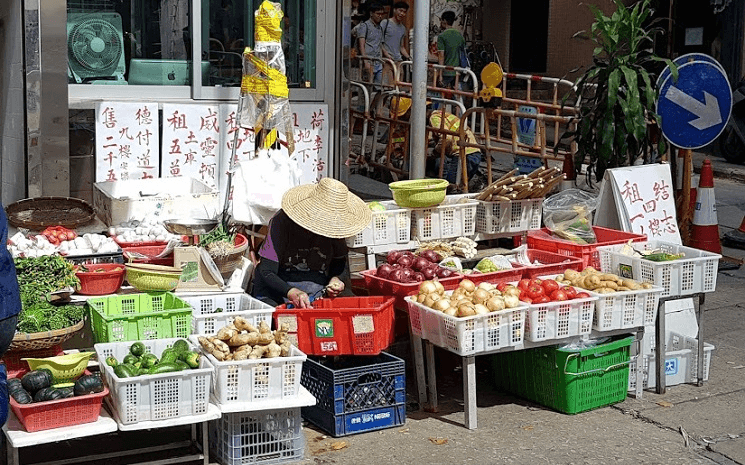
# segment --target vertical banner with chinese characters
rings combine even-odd
[[[221,139],[220,131],[221,123],[220,109],[217,105],[177,104],[163,104],[163,125],[161,171],[162,177],[190,177],[200,180],[212,188],[217,190],[219,183],[219,170]]]
[[[159,177],[159,123],[157,103],[137,103],[101,102],[96,105],[96,182],[154,178]]]
[[[319,103],[294,103],[290,106],[292,110],[295,151],[291,156],[296,159],[301,170],[300,184],[316,183],[322,178],[328,176],[328,155],[329,138],[328,105]],[[253,155],[255,147],[255,135],[253,130],[245,128],[237,128],[236,123],[237,104],[223,104],[221,108],[221,128],[225,128],[222,135],[222,168],[220,174],[220,186],[227,180],[226,176],[229,166],[235,132],[238,131],[238,138],[236,146],[236,162],[250,159]],[[283,147],[283,153],[288,154],[287,149]],[[281,139],[285,139],[284,135],[280,135]]]
[[[671,178],[670,165],[664,164],[651,164],[638,166],[610,169],[605,172],[599,195],[599,204],[595,219],[595,224],[646,235],[648,240],[659,240],[681,245],[681,240],[676,217],[675,201]]]

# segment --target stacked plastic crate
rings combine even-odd
[[[309,356],[302,368],[301,384],[315,397],[316,405],[302,407],[302,417],[335,437],[399,426],[405,423],[405,372],[404,361],[383,351],[393,340],[393,297],[369,297],[343,297],[315,300],[313,309],[307,310],[288,308],[284,305],[277,308],[274,316],[276,326],[287,324],[290,328],[290,335]]]
[[[269,358],[221,361],[202,349],[201,366],[211,370],[213,378],[211,389],[211,402],[218,407],[222,415],[219,419],[210,422],[209,431],[210,454],[213,459],[224,465],[233,465],[249,463],[278,463],[293,462],[303,459],[305,451],[305,442],[301,427],[301,407],[315,404],[315,398],[300,386],[301,369],[307,356],[295,346],[291,346],[288,356]],[[192,333],[188,340],[199,347],[198,336],[214,335],[222,328],[231,324],[238,317],[242,317],[257,329],[261,323],[272,324],[273,308],[241,292],[233,293],[224,292],[217,294],[195,295],[183,297],[193,308]]]

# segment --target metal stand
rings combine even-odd
[[[697,386],[703,386],[704,378],[704,333],[703,329],[705,293],[701,292],[692,294],[666,297],[659,299],[656,332],[655,336],[656,340],[655,350],[656,390],[657,394],[664,394],[666,390],[665,360],[666,356],[666,322],[665,303],[669,301],[694,298],[698,327],[697,368]],[[637,381],[637,385],[641,384]]]

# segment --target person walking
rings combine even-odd
[[[358,44],[358,50],[362,57],[371,58],[382,58],[383,29],[380,24],[386,12],[386,11],[380,4],[374,3],[370,6],[370,18],[356,26],[353,32]],[[368,77],[371,75],[373,83],[380,83],[382,79],[382,62],[375,60],[365,60],[364,67],[367,71]]]
[[[393,14],[391,18],[382,20],[380,24],[383,31],[383,56],[397,62],[405,60],[410,61],[411,57],[408,50],[408,31],[403,22],[409,10],[409,5],[405,2],[398,2],[393,5]]]
[[[462,48],[465,48],[465,40],[461,32],[453,27],[456,16],[453,11],[444,11],[441,16],[440,26],[442,30],[437,39],[438,63],[442,65],[456,67],[460,67],[460,53]],[[437,83],[439,87],[454,89],[456,75],[456,71],[452,70],[444,70],[440,69],[438,75]]]

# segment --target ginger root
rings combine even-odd
[[[252,325],[244,317],[238,316],[234,319],[233,326],[240,331],[246,331],[250,333],[253,332],[259,332],[259,330]]]

